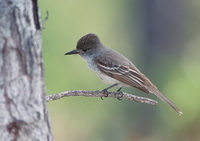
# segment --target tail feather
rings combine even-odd
[[[166,97],[156,88],[155,87],[150,89],[152,90],[150,92],[154,94],[164,102],[171,106],[179,115],[182,115],[183,113],[177,106]]]

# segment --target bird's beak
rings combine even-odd
[[[64,54],[65,55],[66,55],[79,54],[79,53],[76,49],[74,50],[73,50]]]

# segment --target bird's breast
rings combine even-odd
[[[89,57],[91,58],[83,58],[85,59],[87,63],[89,68],[94,72],[95,72],[95,73],[104,83],[111,84],[118,83],[122,86],[125,86],[125,84],[121,84],[123,83],[119,81],[115,79],[114,79],[100,71],[96,64],[96,63],[93,58]]]

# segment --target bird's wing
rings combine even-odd
[[[137,88],[146,93],[149,93],[149,90],[145,87],[146,83],[148,80],[145,75],[140,72],[129,60],[125,60],[126,58],[120,54],[120,59],[118,55],[116,57],[118,57],[117,60],[116,60],[115,55],[114,57],[112,52],[112,56],[110,56],[102,58],[102,56],[96,57],[95,60],[96,64],[100,71],[101,71],[107,75],[127,85]]]
[[[153,83],[143,74],[125,57],[122,55],[112,50],[107,50],[104,54],[99,56],[95,58],[95,61],[99,70],[100,70],[107,75],[121,82],[130,86],[135,87],[146,93],[153,93],[163,101],[168,104],[177,112],[178,112],[181,116],[182,112],[177,106],[161,93]]]

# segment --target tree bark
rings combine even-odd
[[[46,104],[45,95],[46,95],[45,88],[43,66],[42,54],[41,45],[41,33],[40,18],[38,9],[37,4],[37,0],[0,0],[0,141],[53,141],[52,137]]]

